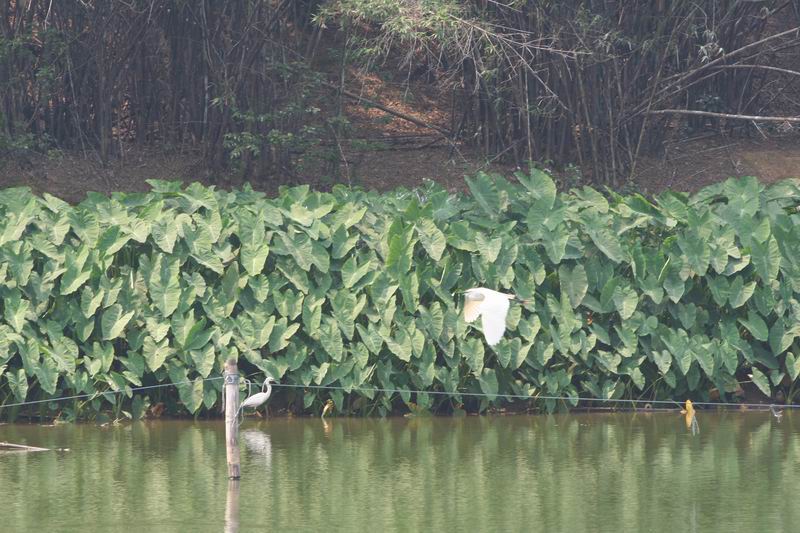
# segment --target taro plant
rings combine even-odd
[[[91,395],[86,401],[42,404],[71,418],[112,411],[141,417],[149,405],[196,414],[209,411],[220,402],[221,381],[197,379],[220,376],[223,360],[236,357],[246,373],[268,374],[295,388],[280,389],[270,400],[295,411],[316,410],[330,397],[340,412],[381,415],[409,409],[416,413],[479,410],[507,403],[506,394],[550,410],[578,405],[582,398],[728,399],[747,381],[765,395],[793,397],[800,366],[797,292],[800,288],[800,190],[793,180],[766,187],[753,178],[731,179],[690,196],[669,191],[653,199],[583,188],[560,194],[547,174],[534,170],[511,181],[481,173],[468,181],[470,195],[454,195],[433,184],[418,190],[381,194],[339,187],[326,194],[303,187],[283,188],[276,199],[248,189],[230,192],[155,180],[149,193],[93,195],[75,207],[47,194],[37,197],[24,188],[0,191],[0,405],[79,394]],[[492,349],[460,316],[459,290],[478,285],[514,292],[532,303],[512,306],[505,338]],[[134,397],[131,388],[162,383],[178,385]]]

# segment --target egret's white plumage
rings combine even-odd
[[[492,347],[500,341],[504,333],[506,325],[506,319],[510,306],[510,300],[515,299],[515,295],[498,292],[487,288],[480,287],[468,289],[465,293],[464,318],[466,322],[472,322],[480,316],[484,335],[487,343]]]
[[[272,388],[271,384],[277,381],[271,377],[267,377],[262,385],[262,391],[246,398],[240,405],[239,411],[249,407],[257,408],[268,400],[271,394]]]

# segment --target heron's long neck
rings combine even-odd
[[[263,391],[268,395],[266,396],[270,396],[272,387],[270,382],[267,382],[266,387],[266,391]]]

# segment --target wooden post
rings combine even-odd
[[[224,379],[225,419],[226,447],[227,457],[228,475],[229,479],[240,479],[240,458],[238,436],[238,430],[237,413],[239,406],[239,378],[237,362],[230,358],[225,364],[224,369]]]

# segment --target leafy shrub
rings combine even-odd
[[[419,190],[380,194],[338,187],[326,194],[305,187],[285,188],[275,200],[251,190],[229,192],[154,180],[149,194],[93,195],[74,207],[46,194],[40,198],[21,188],[0,192],[0,282],[3,302],[0,329],[0,401],[5,403],[74,394],[98,394],[90,405],[97,411],[125,396],[99,394],[109,390],[130,392],[130,387],[220,375],[225,358],[238,358],[245,372],[267,373],[298,388],[282,389],[272,400],[308,409],[330,395],[342,411],[385,414],[403,408],[442,412],[503,403],[503,395],[564,397],[543,401],[547,410],[577,405],[579,397],[708,399],[715,389],[725,399],[748,379],[768,396],[785,387],[790,400],[798,373],[800,258],[800,188],[791,180],[766,188],[754,178],[732,179],[691,196],[667,191],[652,202],[640,195],[601,194],[587,187],[559,195],[549,176],[536,170],[512,182],[482,174],[468,181],[472,195],[454,195],[433,184]],[[494,348],[486,347],[480,333],[460,319],[459,291],[477,285],[512,291],[532,303],[511,306],[506,337]],[[179,400],[191,414],[213,408],[220,399],[220,380],[179,385],[165,401]],[[450,392],[442,395],[376,392],[372,388]],[[459,393],[484,392],[483,400]],[[310,384],[342,389],[302,388]]]

